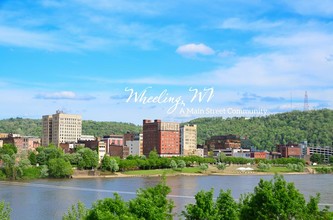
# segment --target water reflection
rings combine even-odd
[[[87,207],[91,207],[92,203],[98,199],[102,199],[108,197],[112,197],[114,192],[117,192],[126,200],[134,198],[137,189],[155,185],[161,180],[155,176],[150,178],[135,178],[93,179],[51,180],[42,180],[26,182],[0,182],[0,199],[10,203],[12,210],[12,219],[61,219],[62,216],[72,204],[76,204],[79,200],[86,204]],[[194,202],[194,195],[201,190],[206,190],[215,189],[214,196],[217,197],[220,189],[226,190],[230,189],[234,198],[238,199],[241,194],[252,192],[254,188],[258,183],[260,178],[271,179],[273,176],[181,176],[177,177],[167,177],[167,185],[171,187],[171,191],[169,198],[173,199],[175,203],[175,209],[173,210],[179,214],[186,204]],[[321,193],[321,204],[333,204],[333,188],[332,183],[333,179],[333,175],[286,175],[285,179],[290,182],[294,182],[296,187],[309,199],[310,194],[314,196],[317,192]]]

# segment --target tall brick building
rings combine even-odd
[[[180,140],[179,123],[173,122],[161,122],[161,120],[153,120],[155,121],[147,120],[143,120],[143,155],[149,156],[150,151],[156,148],[157,153],[161,156],[176,156],[180,155]]]

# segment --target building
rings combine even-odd
[[[269,157],[269,152],[265,151],[252,151],[251,154],[251,158],[256,159],[268,159]]]
[[[148,157],[150,152],[155,149],[159,155],[163,157],[178,156],[180,155],[180,140],[179,123],[173,122],[161,122],[161,120],[153,120],[155,121],[147,120],[143,120],[143,154]]]
[[[324,162],[327,163],[329,162],[329,159],[332,155],[333,157],[333,147],[325,146],[327,147],[308,147],[307,150],[308,148],[308,153],[309,155],[318,154],[324,155]]]
[[[206,140],[206,145],[208,149],[208,151],[212,151],[216,149],[236,149],[241,148],[241,141],[240,136],[233,135],[229,134],[231,135],[212,136],[209,140]]]
[[[128,133],[124,134],[124,144],[129,147],[129,155],[136,155],[140,156],[143,155],[143,134],[137,134],[126,132]]]
[[[229,148],[227,149],[217,149],[213,150],[213,154],[214,156],[218,156],[219,153],[224,153],[226,156],[235,157],[250,158],[251,156],[251,154],[250,149],[243,149],[239,148],[237,149]]]
[[[302,149],[297,145],[299,144],[289,144],[285,145],[277,145],[276,150],[279,153],[281,153],[281,157],[286,158],[291,158],[289,157],[296,158],[302,158]]]
[[[182,125],[180,129],[180,137],[181,155],[187,156],[190,155],[197,155],[197,125]]]
[[[110,146],[109,146],[107,150],[109,155],[112,156],[116,157],[125,158],[129,155],[129,147],[125,146],[116,145],[112,145]]]
[[[0,146],[2,149],[3,145],[3,140],[0,140]]]
[[[17,134],[8,134],[7,137],[1,139],[2,144],[11,144],[17,147],[18,152],[20,153],[24,151],[32,151],[34,150],[41,145],[41,139],[36,137],[28,136],[21,136]]]
[[[134,137],[130,140],[126,140],[125,138],[123,139],[127,141],[125,142],[125,146],[129,147],[129,155],[133,155],[133,156],[137,155],[138,156],[142,156],[143,154],[143,134],[137,134],[132,136]]]
[[[60,146],[60,143],[75,143],[81,138],[82,128],[82,119],[80,115],[70,114],[66,114],[61,111],[57,111],[56,114],[50,115],[46,115],[42,117],[43,132],[42,139],[42,145],[47,146],[52,143],[57,146]]]
[[[82,136],[78,139],[81,141],[92,141],[96,140],[95,136],[91,135],[80,135]]]
[[[99,162],[101,161],[106,154],[106,145],[104,141],[99,141],[98,144],[98,152]]]

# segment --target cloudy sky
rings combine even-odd
[[[308,95],[309,109],[333,108],[333,0],[314,1],[310,0],[271,0],[211,0],[170,1],[86,0],[24,0],[20,1],[2,0],[0,4],[0,89],[1,99],[0,118],[18,117],[39,118],[43,115],[53,113],[58,109],[71,113],[82,114],[83,119],[106,121],[121,121],[139,124],[146,118],[181,122],[204,116],[217,117],[247,116],[269,114],[294,110],[303,110],[305,91]]]

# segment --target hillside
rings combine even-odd
[[[122,134],[128,131],[133,132],[141,132],[141,127],[130,123],[112,122],[99,122],[88,120],[83,120],[82,125],[82,134],[92,135],[97,136],[102,136],[112,134]],[[41,137],[42,127],[40,119],[33,119],[13,118],[8,119],[0,120],[0,133],[15,133],[24,135],[28,135]]]
[[[242,136],[246,136],[251,140],[253,145],[260,149],[270,149],[277,144],[284,144],[290,142],[299,142],[307,140],[310,145],[319,145],[332,146],[333,136],[333,110],[323,109],[324,110],[309,111],[305,112],[297,111],[247,119],[243,118],[199,118],[188,122],[198,125],[198,143],[203,144],[204,140],[214,135],[235,134]],[[83,134],[87,134],[91,135],[100,136],[111,134],[122,134],[128,131],[133,132],[137,132],[141,131],[141,127],[130,123],[110,122],[98,122],[97,121],[83,121]],[[24,135],[41,136],[41,120],[33,119],[12,118],[10,119],[0,120],[0,132],[9,133],[18,133]]]
[[[297,111],[266,116],[267,117],[258,117],[249,119],[241,118],[229,118],[225,119],[221,118],[198,118],[189,122],[198,125],[198,142],[203,143],[206,138],[214,135],[235,134],[242,136],[247,136],[252,141],[253,145],[260,149],[270,149],[277,144],[285,144],[289,142],[298,143],[302,141],[307,140],[310,145],[319,145],[332,146],[333,136],[333,110],[323,109],[324,110],[309,111],[305,112]]]

